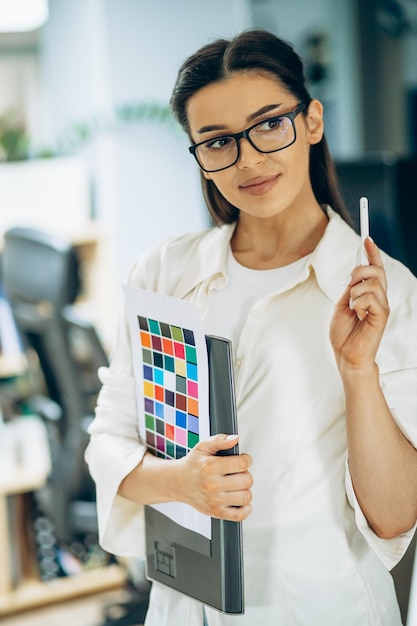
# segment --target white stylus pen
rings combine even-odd
[[[369,265],[369,263],[365,247],[365,241],[368,236],[369,238],[369,222],[368,199],[365,197],[360,197],[360,225],[361,247],[361,265]]]

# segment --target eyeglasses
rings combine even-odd
[[[219,136],[190,146],[189,150],[194,156],[201,169],[207,172],[217,172],[231,167],[240,159],[240,140],[245,137],[255,149],[262,153],[270,153],[282,150],[293,144],[296,140],[296,130],[294,121],[297,115],[307,108],[307,103],[301,102],[294,111],[269,118],[250,127],[238,133]]]

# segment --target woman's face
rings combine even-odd
[[[322,106],[317,100],[312,100],[305,118],[303,112],[295,118],[296,142],[279,152],[260,153],[244,138],[240,140],[240,157],[236,164],[222,171],[211,173],[204,172],[205,177],[212,180],[224,197],[244,214],[260,218],[274,217],[289,208],[302,207],[305,211],[310,203],[317,205],[311,186],[309,175],[309,153],[311,145],[320,141],[323,133]],[[274,76],[251,71],[238,73],[223,81],[216,82],[201,89],[190,98],[187,105],[188,120],[193,141],[197,143],[230,133],[236,133],[276,115],[293,111],[299,103],[293,95],[287,92]]]

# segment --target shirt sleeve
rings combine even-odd
[[[417,326],[416,322],[417,310],[417,280],[406,267],[398,262],[384,255],[384,265],[387,273],[388,287],[388,296],[391,310],[388,322],[377,357],[380,374],[380,384],[389,408],[399,429],[410,443],[417,449]],[[391,539],[383,539],[377,536],[369,525],[355,495],[348,465],[346,463],[346,491],[348,499],[355,512],[357,527],[388,569],[392,569],[403,556],[413,536],[417,525],[405,533]]]
[[[373,550],[384,564],[388,570],[392,570],[401,559],[405,553],[411,541],[417,526],[417,522],[409,531],[391,539],[384,539],[378,536],[371,528],[359,504],[355,495],[348,465],[346,462],[346,478],[345,483],[348,500],[354,511],[356,524],[359,530]]]
[[[139,437],[133,369],[128,326],[123,310],[120,320],[114,350],[109,367],[101,367],[98,372],[99,378],[102,385],[98,398],[94,419],[89,428],[90,440],[85,453],[85,458],[96,486],[98,525],[100,543],[104,549],[113,554],[124,556],[144,556],[144,536],[143,507],[119,496],[117,492],[121,481],[141,462],[146,450]]]
[[[96,486],[98,525],[100,543],[104,549],[113,554],[123,556],[144,556],[145,552],[143,506],[132,502],[119,496],[117,492],[121,482],[141,461],[146,451],[146,447],[141,441],[139,435],[130,336],[126,313],[123,306],[110,367],[102,368],[98,372],[102,387],[98,397],[95,418],[89,428],[90,441],[85,454],[85,458]],[[163,293],[170,293],[180,272],[172,271],[172,264],[166,260],[167,251],[176,238],[169,238],[150,247],[132,267],[128,278],[127,283],[135,287]],[[180,254],[176,253],[176,270],[185,262]],[[189,239],[182,237],[182,249],[189,247]],[[162,271],[162,264],[170,269],[169,273]]]
[[[393,416],[400,430],[413,446],[417,448],[417,368],[412,368],[404,371],[396,371],[381,376],[381,386]],[[357,527],[384,564],[390,570],[398,563],[406,551],[417,528],[417,522],[409,531],[391,539],[382,539],[371,528],[359,504],[355,494],[349,469],[348,462],[346,462],[346,478],[345,482],[348,501],[354,510]]]

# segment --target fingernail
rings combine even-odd
[[[342,284],[343,286],[347,286],[351,281],[352,280],[352,276],[351,274],[347,277],[346,277]]]
[[[353,300],[350,296],[349,303],[349,307],[352,311],[353,309]]]
[[[226,437],[226,441],[230,441],[236,439],[238,439],[238,434],[231,434]]]

